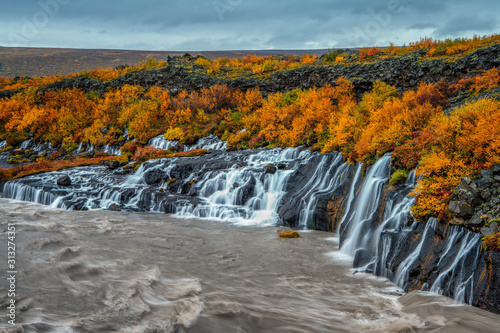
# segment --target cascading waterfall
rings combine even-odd
[[[365,178],[361,177],[362,167],[359,163],[354,169],[343,161],[340,153],[318,154],[303,148],[288,148],[233,152],[216,152],[199,157],[152,160],[144,163],[131,174],[119,169],[112,171],[103,166],[89,166],[30,176],[7,182],[4,188],[4,197],[39,203],[65,209],[118,209],[174,213],[178,216],[216,219],[244,224],[270,225],[279,221],[278,209],[286,192],[290,177],[305,177],[300,188],[293,189],[296,193],[292,200],[297,210],[297,227],[306,228],[314,221],[319,200],[330,199],[335,191],[345,185],[344,213],[340,222],[341,250],[353,256],[361,249],[369,259],[363,266],[365,270],[390,279],[406,290],[416,285],[415,278],[425,266],[421,259],[430,253],[441,253],[436,260],[437,271],[421,288],[445,295],[470,304],[473,299],[474,272],[478,264],[481,240],[480,235],[460,227],[449,227],[446,231],[434,218],[424,224],[411,221],[410,208],[416,199],[407,195],[415,184],[415,172],[410,173],[406,183],[388,194],[382,191],[390,176],[390,155],[383,156],[369,169]],[[71,186],[58,186],[55,180],[64,175],[70,175]],[[446,235],[438,248],[436,240],[444,234]],[[309,175],[300,174],[307,167]],[[350,187],[346,184],[346,173],[349,177]],[[208,145],[207,140],[197,144]]]
[[[229,220],[245,224],[257,224],[266,225],[276,223],[278,218],[276,211],[281,197],[284,193],[284,187],[293,170],[276,170],[262,174],[262,168],[272,163],[292,161],[300,157],[305,158],[311,155],[308,151],[301,152],[297,149],[288,148],[282,151],[278,149],[267,150],[251,155],[244,160],[245,167],[234,166],[225,173],[211,172],[206,173],[201,180],[197,182],[196,188],[200,197],[205,200],[205,204],[199,205],[188,205],[175,212],[180,216],[191,216],[214,219]]]
[[[433,236],[438,222],[435,218],[431,218],[427,223],[420,239],[418,245],[412,253],[400,264],[395,277],[395,282],[400,286],[405,286],[409,280],[409,272],[411,268],[415,263],[420,255],[423,249],[426,249],[429,241],[432,241],[432,236]]]
[[[143,210],[173,213],[179,216],[207,218],[233,221],[246,224],[271,224],[277,222],[278,216],[276,212],[288,178],[300,163],[306,163],[312,155],[308,150],[301,148],[259,150],[254,153],[243,152],[225,153],[218,153],[217,158],[223,165],[213,169],[213,160],[209,157],[179,158],[154,160],[143,163],[133,174],[127,175],[119,170],[111,172],[103,166],[82,167],[26,177],[21,180],[10,181],[4,196],[21,200],[37,202],[65,209],[116,209]],[[56,179],[67,174],[71,179],[71,186],[57,186]],[[46,194],[47,198],[40,199],[41,194]],[[152,179],[158,175],[159,179]]]
[[[474,269],[478,263],[480,253],[481,235],[467,230],[462,229],[457,226],[453,226],[448,234],[445,245],[445,249],[437,266],[440,273],[429,291],[448,296],[452,296],[458,301],[471,304],[473,300]],[[456,255],[452,250],[453,248],[459,248]],[[451,265],[446,265],[447,260],[452,260]]]
[[[193,145],[187,145],[183,147],[183,151],[187,151],[197,149],[204,149],[210,151],[223,151],[227,150],[227,143],[221,140],[215,135],[211,134],[211,135],[199,139],[197,143]],[[171,148],[176,148],[181,144],[177,141],[173,141],[165,139],[163,135],[159,135],[149,140],[148,145],[158,149],[167,150]]]
[[[372,271],[377,275],[386,277],[407,291],[416,285],[416,279],[427,266],[422,258],[433,258],[435,253],[442,253],[437,261],[437,276],[431,275],[427,282],[423,285],[422,289],[455,298],[457,301],[471,304],[474,298],[473,289],[476,268],[479,262],[481,235],[457,226],[449,227],[445,232],[445,243],[438,246],[440,237],[438,230],[439,224],[435,218],[431,218],[427,223],[412,222],[410,210],[416,198],[407,195],[415,185],[415,172],[410,173],[405,184],[391,194],[383,205],[381,188],[389,179],[388,167],[391,161],[388,154],[377,161],[367,175],[362,186],[357,195],[353,195],[356,187],[353,182],[345,214],[341,223],[341,237],[345,239],[340,250],[355,256],[358,250],[368,254],[369,259],[365,267],[366,271]],[[379,222],[377,217],[380,213],[378,207],[385,208]]]
[[[378,244],[374,271],[376,275],[385,276],[393,281],[393,274],[391,269],[396,265],[394,254],[395,250],[392,246],[405,246],[404,242],[397,242],[393,243],[393,237],[385,237],[391,233],[402,234],[402,229],[409,226],[408,224],[411,219],[410,212],[410,208],[415,203],[415,198],[410,196],[405,196],[402,200],[398,202],[394,200],[387,200],[382,221],[376,232],[375,237]],[[407,194],[416,185],[415,171],[411,171],[404,186],[399,190],[403,194]],[[403,249],[397,249],[400,251]]]
[[[4,187],[3,192],[3,196],[7,198],[11,198],[16,200],[33,202],[45,205],[51,205],[59,198],[55,195],[42,189],[35,188],[29,185],[20,184],[9,182],[7,182]]]
[[[198,140],[198,141],[195,145],[187,146],[184,147],[184,151],[187,151],[195,149],[204,149],[210,151],[223,151],[227,150],[227,144],[226,142],[221,140],[216,136],[212,134],[210,135],[202,138]]]
[[[322,158],[309,182],[305,185],[301,194],[302,198],[300,202],[301,208],[299,218],[299,227],[306,230],[310,225],[313,226],[313,219],[318,197],[333,192],[342,183],[344,174],[347,171],[348,163],[343,163],[343,159],[341,154],[335,153],[332,161],[327,158]]]
[[[1,141],[0,142],[0,149],[2,149],[6,147],[7,143],[7,141],[5,140]]]
[[[373,235],[373,226],[377,224],[376,216],[380,203],[382,188],[387,182],[390,176],[390,168],[391,158],[388,153],[374,164],[367,174],[361,189],[359,193],[356,197],[354,205],[346,213],[346,219],[341,223],[347,236],[345,242],[341,245],[341,250],[348,254],[354,255],[356,251],[361,248],[374,252],[376,246]]]
[[[163,137],[163,135],[159,135],[149,140],[148,145],[158,149],[167,150],[173,147],[177,147],[180,143],[178,141],[174,141],[168,140]]]
[[[24,141],[20,144],[19,149],[27,149],[29,147],[32,142],[32,141],[33,140],[29,139]]]
[[[122,154],[120,147],[118,147],[106,145],[104,147],[104,152],[108,154],[108,155],[119,156]]]

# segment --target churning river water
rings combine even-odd
[[[16,226],[16,275],[15,288],[16,314],[15,325],[8,324],[9,282],[5,277],[0,280],[1,332],[284,332],[499,332],[500,316],[468,306],[456,304],[453,300],[432,294],[416,292],[405,294],[386,279],[364,274],[355,274],[349,265],[352,260],[338,251],[338,240],[331,234],[323,232],[302,232],[300,239],[279,239],[274,227],[243,226],[207,220],[175,218],[164,214],[99,211],[66,211],[31,203],[0,199],[1,245],[0,253],[2,277],[7,274],[7,235],[9,223]]]

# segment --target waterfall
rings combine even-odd
[[[101,165],[80,167],[26,177],[6,182],[3,197],[39,203],[69,210],[114,209],[171,213],[182,218],[192,217],[214,219],[242,224],[267,225],[282,223],[300,228],[314,227],[332,213],[327,205],[334,200],[339,200],[340,237],[341,251],[353,256],[361,269],[388,278],[406,290],[419,288],[448,296],[470,304],[474,298],[473,286],[479,277],[475,272],[479,263],[481,236],[459,226],[446,226],[431,218],[427,223],[413,222],[410,210],[416,199],[407,195],[415,185],[415,173],[411,172],[405,184],[389,191],[383,191],[391,174],[391,155],[382,156],[367,172],[366,177],[362,178],[362,164],[351,166],[344,162],[340,153],[317,154],[303,147],[282,149],[275,148],[231,152],[217,151],[199,157],[151,160],[142,164],[137,170],[119,168],[112,171]],[[58,186],[57,179],[62,176],[70,176],[71,186]],[[422,274],[429,277],[425,281],[417,280]],[[208,141],[201,141],[197,144],[207,147]],[[427,270],[437,267],[435,273]]]
[[[0,142],[0,149],[2,149],[6,147],[7,143],[7,141],[5,140],[1,141]]]
[[[221,140],[215,135],[211,134],[211,135],[199,139],[197,143],[193,145],[187,145],[183,147],[183,151],[187,151],[197,149],[203,149],[209,151],[223,151],[227,150],[227,143]],[[181,144],[177,141],[173,141],[165,139],[163,135],[159,135],[149,140],[148,145],[158,149],[167,150],[171,148],[176,148]]]
[[[33,202],[45,205],[50,205],[57,200],[57,196],[40,188],[36,188],[29,185],[21,184],[13,182],[7,182],[4,187],[3,192],[3,196],[7,198],[11,198],[16,200]]]
[[[29,139],[24,141],[20,144],[19,149],[27,149],[30,145],[32,141],[33,140]]]
[[[244,159],[246,166],[242,167],[235,166],[224,172],[207,172],[195,186],[196,192],[203,201],[202,205],[187,205],[176,211],[176,215],[235,221],[244,224],[254,224],[267,225],[276,223],[278,218],[276,211],[281,198],[284,193],[284,187],[293,170],[281,170],[277,168],[263,174],[262,170],[273,163],[292,161],[299,156],[307,157],[308,153],[303,154],[297,149],[273,149],[262,151],[256,154],[252,154]]]
[[[304,187],[304,191],[301,193],[302,199],[300,202],[301,208],[299,218],[299,228],[306,229],[311,225],[314,225],[313,218],[314,218],[315,208],[319,197],[333,192],[342,183],[344,175],[348,167],[348,163],[342,163],[343,161],[341,154],[335,154],[333,162],[326,158],[322,158],[313,175],[309,181]]]
[[[167,140],[162,136],[164,135],[159,135],[149,140],[148,145],[158,149],[167,150],[171,148],[172,147],[176,147],[180,144],[179,143],[178,141],[173,141]]]
[[[347,203],[346,212],[342,220],[340,230],[342,243],[341,250],[350,255],[368,256],[368,260],[362,263],[365,270],[388,278],[406,291],[419,286],[418,278],[422,273],[430,275],[426,282],[418,288],[454,298],[458,301],[472,304],[474,298],[473,291],[476,269],[479,262],[481,235],[461,227],[455,226],[446,227],[433,218],[425,223],[413,222],[410,210],[416,199],[407,195],[415,185],[415,172],[410,173],[406,182],[384,198],[382,188],[388,181],[390,174],[388,167],[391,161],[390,156],[386,155],[377,161],[368,172],[359,192],[355,194],[356,185],[353,181]],[[433,267],[437,267],[437,274],[429,271]]]
[[[187,151],[197,149],[204,149],[210,151],[216,150],[219,151],[223,151],[227,150],[227,144],[226,142],[221,140],[216,136],[212,134],[210,135],[202,138],[198,140],[198,142],[194,145],[189,146],[185,146],[184,151]]]
[[[104,148],[104,152],[108,154],[108,155],[119,156],[122,154],[120,147],[105,145]]]
[[[361,248],[374,251],[376,247],[373,235],[373,226],[377,224],[376,216],[379,208],[382,189],[387,182],[390,176],[390,170],[389,165],[391,161],[390,153],[381,158],[370,168],[359,193],[356,197],[355,202],[352,206],[346,213],[346,219],[341,227],[345,228],[346,239],[341,248],[342,251],[348,254],[354,255],[356,251]]]
[[[285,191],[285,186],[291,174],[301,165],[306,164],[313,155],[309,150],[300,147],[284,149],[264,149],[253,151],[224,153],[219,151],[212,156],[152,160],[144,163],[131,174],[119,169],[111,171],[103,166],[91,166],[68,169],[44,174],[29,176],[22,179],[11,181],[3,196],[22,200],[33,201],[65,209],[119,209],[162,212],[173,213],[180,217],[194,217],[216,219],[246,224],[257,224],[266,225],[278,222],[277,208]],[[71,185],[66,187],[56,185],[57,178],[65,175],[71,177]],[[42,200],[34,197],[36,193],[46,194],[47,198]],[[198,144],[208,144],[204,141]]]
[[[481,239],[481,235],[458,227],[459,226],[453,226],[447,236],[444,250],[438,263],[439,274],[429,291],[450,296],[455,297],[458,301],[471,304],[473,300],[474,268],[477,266],[480,252]],[[452,263],[447,265],[447,260]],[[459,249],[454,252],[453,249]]]

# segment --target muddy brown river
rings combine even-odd
[[[207,220],[175,218],[164,214],[117,212],[100,210],[83,212],[66,211],[30,203],[0,199],[1,245],[1,260],[0,301],[1,307],[0,332],[293,332],[499,332],[500,316],[455,302],[442,296],[417,292],[406,294],[386,279],[364,274],[355,274],[349,265],[352,259],[338,252],[338,240],[331,234],[323,232],[302,232],[300,239],[279,239],[274,227],[243,226]],[[8,271],[8,227],[15,225],[15,297],[8,297],[12,285],[5,277]],[[15,300],[15,322],[10,322],[8,306]]]

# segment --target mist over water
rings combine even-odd
[[[17,327],[8,326],[5,308],[8,301],[6,279],[0,279],[0,302],[3,313],[0,317],[0,332],[497,332],[500,316],[457,303],[447,298],[429,293],[411,293],[403,295],[396,286],[386,279],[364,274],[354,274],[350,267],[351,259],[338,251],[338,239],[327,233],[314,231],[302,232],[300,239],[279,239],[273,227],[242,226],[209,220],[179,219],[163,214],[98,211],[77,212],[60,210],[31,203],[0,199],[0,218],[2,237],[1,257],[7,259],[7,223],[16,223],[17,267]],[[0,269],[7,272],[6,260],[2,259]]]

